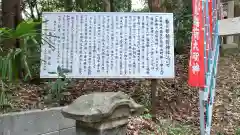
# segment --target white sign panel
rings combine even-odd
[[[57,73],[57,67],[59,66],[64,69],[68,69],[70,71],[65,75],[70,78],[174,78],[174,60],[173,13],[120,13],[116,12],[108,13],[85,12],[67,13],[56,12],[54,13],[43,13],[43,23],[42,27],[43,43],[41,50],[41,60],[42,58],[40,78],[54,78],[58,77]]]

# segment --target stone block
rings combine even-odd
[[[60,116],[61,116],[59,120],[60,120],[59,123],[59,128],[60,130],[63,129],[74,127],[75,127],[75,121],[71,119],[63,117],[63,116],[60,111],[58,112]]]
[[[95,93],[84,95],[80,97],[67,107],[62,109],[62,114],[67,118],[72,119],[76,121],[76,135],[125,135],[127,131],[126,129],[129,117],[134,115],[140,115],[143,110],[143,106],[136,103],[131,97],[126,94],[122,92],[95,92]]]

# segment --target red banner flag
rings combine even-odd
[[[188,82],[190,86],[199,87],[204,87],[205,85],[205,75],[204,60],[204,25],[202,9],[202,1],[198,0],[192,0],[193,8],[193,20],[192,33],[191,48],[189,64],[189,78]]]

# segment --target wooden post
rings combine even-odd
[[[228,1],[227,8],[227,17],[230,18],[234,18],[234,1]],[[234,41],[234,37],[232,36],[228,36],[226,40],[227,45],[228,44],[232,44]]]
[[[157,114],[156,107],[156,103],[157,99],[156,95],[157,89],[157,79],[151,79],[151,111],[152,119],[155,123],[157,120],[157,119],[156,112]],[[148,0],[148,5],[151,13],[152,12],[165,12],[165,8],[160,4],[163,4],[165,0]]]
[[[151,110],[152,120],[155,122],[157,122],[157,118],[156,114],[157,114],[156,110],[156,106],[157,96],[156,98],[157,86],[158,86],[157,83],[158,85],[157,79],[152,79],[151,82]]]

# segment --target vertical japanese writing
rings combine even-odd
[[[199,5],[197,1],[195,1],[195,5],[193,19],[193,33],[192,31],[193,35],[192,35],[193,37],[192,50],[191,54],[192,53],[190,58],[193,59],[191,66],[192,64],[192,70],[193,74],[197,74],[200,70],[199,62],[198,60],[199,54],[199,50],[198,43],[200,35],[200,24],[199,15],[201,7]]]
[[[81,40],[81,38],[78,38],[78,37],[80,34],[79,27],[80,29],[79,19],[79,15],[76,14],[75,17],[75,30],[76,28],[75,34],[77,35],[73,35],[77,37],[77,38],[75,40],[75,51],[74,49],[76,55],[77,53],[78,55],[78,52],[79,40]]]
[[[92,15],[88,17],[89,19],[87,23],[88,23],[88,30],[87,28],[89,36],[88,39],[87,54],[87,74],[88,76],[92,75],[91,67],[92,65],[92,52],[93,44],[92,40],[93,42],[93,38],[92,36],[93,32],[92,28],[94,24],[93,23],[93,17]]]
[[[205,63],[204,57],[204,49],[208,49],[208,47],[204,48],[205,42],[203,39],[204,39],[204,27],[205,19],[201,19],[204,18],[205,18],[203,13],[202,12],[202,7],[204,7],[205,6],[201,4],[203,4],[206,2],[200,2],[196,0],[194,0],[193,3],[193,18],[192,35],[191,48],[189,64],[189,77],[188,82],[190,86],[200,87],[204,87],[205,85],[205,67],[203,66],[207,66],[203,63]]]
[[[57,28],[57,20],[54,20],[53,23],[53,39],[51,47],[52,49],[50,50],[54,51],[55,50],[55,46],[57,43],[57,38],[56,34]]]
[[[43,64],[44,62],[43,70],[46,71],[47,71],[47,48],[44,48],[44,60]]]
[[[124,74],[124,70],[123,63],[124,65],[123,60],[123,54],[124,56],[123,51],[123,18],[121,15],[120,20],[119,26],[120,30],[120,37],[119,41],[120,39],[119,46],[119,50],[117,50],[121,53],[119,53],[120,57],[120,75],[123,75]]]
[[[75,44],[74,51],[74,63],[77,62],[76,65],[79,64],[79,58],[78,57],[79,53],[78,55],[79,49],[79,44],[81,40],[81,38],[79,38],[80,32],[80,30],[79,29],[81,24],[79,22],[79,15],[76,14],[75,16],[75,20],[73,21],[75,21],[74,25],[75,29],[75,34],[74,32],[75,39],[74,46]],[[76,68],[79,73],[79,66],[77,69],[77,67],[73,67],[73,69]],[[75,66],[75,64],[73,65]]]
[[[84,40],[83,44],[84,42],[83,47],[83,67],[84,75],[86,75],[87,71],[87,49],[89,48],[87,48],[89,44],[88,43],[88,16],[86,15],[84,15],[84,21],[83,19],[84,23],[84,28],[83,26],[84,32]]]
[[[101,55],[101,70],[104,74],[105,72],[105,57],[106,51],[105,53],[106,42],[105,35],[106,37],[105,30],[106,30],[105,27],[106,20],[105,16],[102,16],[101,25],[101,30],[102,28],[101,33],[102,37],[101,40],[102,38],[101,52],[102,52]]]
[[[123,45],[124,53],[124,75],[127,75],[128,69],[129,71],[128,62],[128,50],[127,46],[128,42],[127,44],[128,41],[127,32],[128,34],[127,29],[128,31],[127,26],[127,16],[122,17],[124,18],[123,21],[124,21],[123,30],[124,34],[123,32],[124,36],[123,35],[124,39],[123,37],[124,41]]]
[[[70,19],[71,19],[69,15],[67,15],[67,23],[66,27],[67,25],[66,30],[66,35],[67,33],[66,40],[66,59],[65,57],[66,61],[66,64],[65,62],[66,67],[65,68],[69,70],[70,68],[70,61],[69,57],[70,55],[69,56],[70,50],[70,46],[71,42],[70,41],[71,39],[70,35],[71,27],[68,26],[72,25],[70,23]]]
[[[48,29],[48,34],[46,34],[50,37],[48,37],[49,41],[48,39],[48,44],[47,55],[48,53],[47,58],[47,66],[50,67],[51,66],[51,62],[52,58],[51,60],[52,50],[54,41],[53,37],[54,39],[54,36],[53,29],[49,30]],[[53,26],[54,28],[54,23],[55,19],[52,23],[51,21],[51,25],[53,22]]]
[[[134,20],[135,24],[134,23],[135,27],[135,29],[134,27],[136,34],[137,32],[137,37],[135,34],[134,38],[135,42],[134,41],[135,45],[136,49],[135,48],[136,55],[135,62],[136,66],[136,70],[137,74],[140,74],[141,72],[141,54],[139,53],[143,52],[145,52],[141,50],[141,44],[143,44],[145,43],[141,41],[141,35],[143,31],[140,30],[142,30],[141,27],[141,22],[143,22],[142,18],[139,16],[137,18],[137,24]],[[136,21],[136,18],[135,19]]]
[[[129,59],[128,57],[129,61],[128,65],[129,69],[128,74],[131,75],[133,74],[134,70],[133,66],[134,60],[134,53],[133,55],[134,50],[134,46],[132,42],[132,31],[131,26],[132,28],[131,24],[132,26],[132,17],[130,16],[127,17],[128,29],[129,31],[127,36],[129,36],[126,38],[130,39],[128,41],[128,53]]]
[[[155,35],[154,33],[155,37],[155,48],[156,46],[155,51],[155,71],[157,71],[158,73],[159,69],[159,63],[160,59],[159,50],[160,50],[159,43],[159,28],[160,28],[158,24],[159,22],[159,17],[155,17],[155,21],[154,25],[155,29]]]
[[[129,38],[131,38],[132,54],[133,58],[132,61],[133,61],[132,63],[133,75],[135,75],[137,70],[136,71],[137,65],[136,67],[137,63],[136,65],[137,61],[137,52],[138,50],[136,46],[137,46],[136,35],[137,31],[136,33],[137,29],[136,31],[136,20],[133,19],[136,19],[131,16],[130,21],[131,21],[130,25],[132,29],[131,30],[131,34],[130,32]]]
[[[166,55],[165,53],[166,59],[165,57],[166,60],[166,66],[169,67],[170,65],[170,36],[169,32],[170,26],[169,25],[169,21],[167,18],[165,21],[165,36],[166,40],[165,38],[166,50],[165,48],[166,52],[165,51]]]
[[[60,66],[61,53],[60,53],[61,39],[61,35],[60,35],[58,39],[57,40],[57,65]],[[60,15],[58,15],[57,28],[57,33],[60,33],[61,34],[61,29],[62,29],[61,26],[61,22],[62,20]]]
[[[43,71],[47,71],[47,58],[48,60],[47,56],[48,58],[47,53],[47,49],[46,45],[47,43],[44,39],[43,41],[44,46],[45,44],[43,52]],[[43,33],[43,37],[47,37],[48,25],[48,21],[50,20],[46,19],[48,18],[44,16],[43,21],[45,21],[45,23],[43,25],[43,31],[42,29]]]
[[[64,15],[62,19],[62,29],[61,38],[62,44],[61,45],[62,51],[62,55],[61,68],[66,68],[64,66],[66,65],[64,64],[66,59],[65,52],[66,37],[66,15]]]
[[[147,23],[146,24],[147,28],[146,26],[146,41],[147,39],[146,46],[146,63],[147,61],[145,72],[148,76],[149,75],[150,69],[149,64],[150,66],[150,61],[149,63],[150,57],[149,53],[150,47],[150,27],[149,29],[150,21],[149,23],[150,17],[148,16],[146,16]]]
[[[100,73],[100,58],[101,60],[100,54],[100,50],[101,52],[100,47],[102,43],[101,40],[100,35],[101,37],[101,22],[102,24],[101,20],[101,16],[98,16],[97,21],[98,19],[97,33],[98,40],[97,49],[97,73]],[[99,44],[100,42],[101,44]]]
[[[112,16],[110,16],[110,21],[111,21],[110,25],[111,29],[110,27],[111,31],[110,33],[111,33],[110,39],[111,43],[110,41],[111,45],[111,55],[110,59],[111,57],[110,68],[113,74],[114,68],[114,56],[115,58],[114,53],[117,53],[114,51],[114,47],[116,43],[115,41],[114,43],[115,39],[115,35],[114,37],[115,31],[114,32],[115,24],[114,17]]]
[[[106,28],[106,33],[107,31],[106,36],[106,40],[105,38],[106,42],[106,71],[107,75],[109,75],[110,67],[110,48],[111,50],[110,46],[111,48],[110,44],[111,46],[110,33],[110,16],[106,16],[106,24],[105,22]]]
[[[97,59],[96,60],[97,56],[96,58],[97,51],[96,48],[97,50],[96,44],[97,44],[95,36],[96,38],[97,36],[97,30],[98,32],[97,25],[97,21],[96,16],[94,16],[93,20],[93,24],[94,22],[92,29],[93,27],[93,38],[94,36],[93,43],[93,58],[92,56],[93,61],[93,65],[94,73],[96,71]]]
[[[70,49],[70,60],[69,61],[70,65],[68,69],[70,74],[71,72],[72,74],[73,68],[73,60],[74,52],[75,46],[74,48],[75,42],[74,43],[75,35],[75,26],[74,28],[75,24],[75,18],[72,14],[70,21],[71,23],[70,27],[71,25],[71,29],[69,30],[71,30],[69,36],[70,34],[70,38],[71,42],[70,40],[71,45],[69,46],[71,46]]]
[[[145,20],[146,22],[145,16],[142,16],[140,31],[139,35],[141,35],[139,39],[140,41],[141,39],[141,44],[139,44],[141,51],[140,50],[141,54],[141,57],[139,62],[141,62],[141,68],[137,70],[139,70],[139,73],[141,73],[141,71],[145,69],[145,62],[146,64],[145,59],[146,55],[145,52],[146,48],[145,50],[146,45],[146,41],[145,39],[146,35],[145,24]]]
[[[82,65],[83,57],[83,45],[85,40],[83,39],[85,38],[84,33],[84,27],[83,16],[81,15],[77,15],[79,16],[79,20],[78,23],[80,25],[79,32],[79,36],[78,34],[79,38],[79,41],[80,39],[79,44],[76,45],[79,46],[79,50],[78,48],[79,54],[78,52],[79,56],[79,74],[82,75],[83,75],[83,65],[82,67],[83,63]]]
[[[154,70],[154,65],[155,67],[154,62],[154,51],[155,49],[156,51],[155,46],[154,42],[155,44],[154,39],[155,41],[154,37],[155,39],[154,32],[154,23],[155,19],[154,21],[154,16],[151,16],[150,19],[150,51],[149,49],[150,57],[150,61],[149,59],[150,63],[150,71]]]
[[[127,26],[128,24],[127,28],[128,30],[127,34],[128,44],[127,43],[128,49],[128,57],[129,55],[128,60],[129,60],[128,63],[128,75],[132,75],[133,71],[132,66],[133,68],[133,49],[134,47],[132,43],[132,39],[131,35],[132,31],[131,26],[131,16],[127,16]]]
[[[163,56],[163,43],[164,45],[163,38],[163,20],[161,16],[159,21],[160,23],[160,34],[159,32],[160,36],[160,45],[159,43],[160,51],[160,74],[163,74],[164,73],[163,66],[164,66],[163,63],[164,63]]]
[[[116,31],[114,31],[116,35],[115,44],[115,49],[114,47],[115,55],[115,72],[119,74],[120,76],[121,74],[120,59],[120,54],[119,50],[120,44],[120,35],[121,37],[120,32],[120,26],[119,28],[120,23],[119,16],[115,16],[114,18],[113,16],[114,22],[117,24],[115,25],[114,26],[114,30]]]

